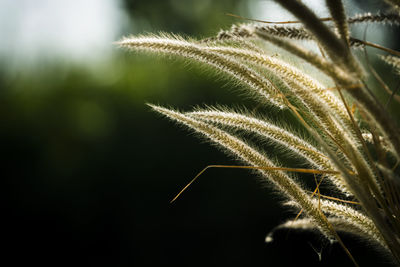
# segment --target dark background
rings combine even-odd
[[[147,102],[188,109],[201,104],[257,105],[247,97],[243,102],[243,92],[195,64],[120,51],[110,45],[115,52],[105,68],[96,73],[81,65],[60,62],[40,63],[34,69],[15,71],[11,76],[5,63],[0,66],[0,138],[3,199],[1,241],[3,245],[1,261],[8,262],[5,266],[17,266],[21,264],[38,264],[42,266],[135,266],[183,264],[189,266],[236,265],[259,266],[353,266],[338,244],[331,244],[316,234],[282,230],[276,232],[274,242],[266,244],[263,239],[276,226],[295,214],[278,204],[283,200],[247,170],[209,169],[176,203],[168,204],[174,195],[203,168],[210,164],[238,164],[217,149],[180,127],[150,111]],[[241,1],[214,1],[197,16],[191,16],[190,1],[186,2],[185,11],[174,8],[170,1],[148,1],[124,1],[123,6],[132,18],[146,23],[135,23],[137,33],[148,31],[166,31],[203,37],[210,35],[238,21],[223,14],[227,12],[248,15]],[[352,237],[343,235],[344,241],[362,267],[385,263],[385,259],[369,245]],[[131,33],[128,26],[120,35]],[[377,11],[377,5],[372,1],[372,9]],[[316,252],[322,252],[321,263]]]

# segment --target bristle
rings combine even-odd
[[[180,57],[202,63],[220,74],[226,75],[245,86],[248,92],[256,94],[264,100],[259,106],[266,105],[277,113],[267,113],[279,118],[271,120],[260,112],[234,111],[228,108],[206,108],[184,113],[151,104],[152,109],[195,131],[241,161],[246,166],[212,166],[250,169],[257,172],[288,200],[288,204],[301,210],[296,218],[277,227],[286,227],[296,229],[318,229],[328,240],[337,240],[356,266],[356,261],[335,231],[345,231],[362,237],[370,241],[400,264],[400,193],[397,170],[400,162],[400,131],[385,108],[370,90],[364,72],[353,55],[353,48],[375,47],[390,54],[381,58],[391,66],[395,74],[400,74],[400,52],[373,43],[354,38],[349,35],[349,25],[364,23],[400,25],[400,15],[393,13],[372,15],[368,13],[348,18],[341,0],[325,0],[332,18],[320,18],[299,0],[287,0],[278,2],[300,20],[284,22],[285,26],[275,25],[242,24],[234,25],[229,30],[222,30],[214,37],[197,40],[164,33],[156,35],[134,36],[122,39],[117,45],[137,51]],[[267,156],[257,144],[259,140],[277,143],[279,148],[309,165],[310,169],[294,168],[280,164],[270,158],[275,156],[269,150]],[[307,139],[277,122],[282,114],[290,114],[290,120],[296,119],[301,129],[307,131]],[[315,174],[316,186],[315,190],[306,189],[292,176],[292,172]],[[303,63],[313,65],[318,76],[330,80],[323,83],[303,71],[307,66],[295,66]],[[323,178],[331,181],[335,194],[322,195],[320,189]],[[284,50],[298,59],[284,60],[272,53]],[[305,48],[302,41],[315,42],[321,50],[317,52]],[[400,6],[400,0],[385,0],[395,8]],[[273,242],[273,232],[266,237],[266,242]],[[352,198],[342,200],[336,193]],[[303,23],[294,27],[285,25],[299,22]],[[273,44],[267,46],[264,41]]]

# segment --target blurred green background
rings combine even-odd
[[[275,243],[266,244],[263,239],[274,227],[293,214],[277,204],[282,199],[245,170],[210,169],[174,205],[168,202],[196,173],[209,164],[238,164],[217,149],[202,141],[188,131],[153,113],[145,103],[154,103],[186,109],[203,104],[256,105],[233,86],[197,65],[178,60],[145,56],[119,50],[111,43],[125,35],[164,31],[200,37],[210,36],[238,21],[224,13],[231,13],[262,19],[280,19],[279,14],[266,8],[271,2],[252,0],[212,0],[80,1],[22,1],[2,0],[0,4],[0,29],[2,36],[0,47],[0,140],[4,194],[2,226],[3,260],[14,266],[25,263],[47,266],[137,266],[179,264],[202,266],[236,264],[254,266],[290,266],[294,265],[351,266],[350,262],[338,246],[329,244],[314,235],[284,231],[278,232]],[[361,262],[382,261],[378,253],[359,242],[345,236],[355,256]],[[371,1],[371,10],[376,11],[382,7]],[[366,7],[355,2],[352,6],[356,11]],[[322,252],[322,263],[314,249]],[[365,257],[365,249],[371,257]],[[385,30],[395,32],[392,27]]]

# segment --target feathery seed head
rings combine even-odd
[[[385,109],[369,91],[361,69],[352,52],[352,48],[375,45],[352,37],[348,26],[357,23],[379,23],[400,25],[399,13],[377,14],[364,14],[348,18],[340,0],[326,0],[332,18],[322,21],[299,0],[287,0],[278,2],[294,14],[303,24],[295,27],[289,26],[246,24],[233,25],[230,30],[222,30],[216,36],[199,41],[169,34],[126,37],[115,44],[132,50],[181,57],[203,63],[217,72],[228,75],[278,109],[286,108],[310,134],[312,142],[279,125],[274,124],[260,116],[225,109],[209,108],[184,113],[153,105],[148,106],[171,119],[192,129],[254,169],[289,200],[287,204],[304,211],[305,217],[289,221],[275,228],[317,229],[328,239],[338,241],[356,266],[356,262],[335,231],[349,232],[374,242],[400,265],[400,188],[393,158],[400,159],[400,137],[399,130]],[[236,129],[276,142],[297,157],[304,159],[312,169],[307,169],[310,174],[321,175],[320,180],[329,180],[333,187],[353,201],[342,200],[332,196],[320,195],[319,186],[310,195],[305,187],[289,175],[289,171],[308,172],[304,169],[294,169],[279,165],[253,145],[249,145],[244,138],[238,138]],[[267,41],[312,65],[330,78],[334,88],[324,85],[315,78],[305,73],[291,63],[273,56],[260,45],[259,41]],[[393,54],[381,57],[399,73],[400,67],[399,52],[381,47],[380,49]],[[308,50],[298,44],[299,39],[316,42],[321,48],[321,54]],[[400,6],[399,0],[385,0],[396,8]],[[266,242],[273,242],[273,232],[266,237]],[[354,108],[350,108],[349,98],[353,102]]]

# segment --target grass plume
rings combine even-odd
[[[150,105],[153,110],[193,130],[234,156],[248,166],[243,168],[254,169],[288,200],[287,204],[301,210],[304,216],[277,226],[298,229],[318,229],[326,238],[339,242],[356,267],[357,263],[336,232],[341,231],[349,232],[370,241],[396,264],[400,265],[400,188],[397,168],[400,157],[400,132],[396,123],[369,88],[365,78],[367,74],[353,53],[352,47],[374,46],[374,44],[351,37],[351,25],[358,23],[379,23],[399,25],[399,13],[377,14],[363,14],[348,18],[341,0],[325,1],[332,17],[320,19],[304,4],[297,0],[276,1],[299,19],[288,23],[302,23],[298,26],[264,25],[255,23],[234,25],[228,30],[222,30],[216,36],[201,40],[188,39],[168,34],[133,36],[122,39],[116,44],[130,50],[184,58],[199,62],[239,82],[269,108],[286,109],[298,120],[311,137],[311,142],[283,127],[272,123],[264,116],[218,108],[209,108],[183,112],[154,105]],[[314,174],[319,175],[323,183],[330,181],[330,187],[354,199],[344,204],[335,196],[323,196],[329,200],[319,198],[319,184],[312,194],[290,174],[291,166],[282,166],[238,134],[238,130],[276,142],[297,157],[306,160]],[[318,80],[320,76],[308,75],[293,63],[274,56],[273,52],[265,49],[264,42],[268,42],[292,55],[298,61],[314,66],[319,74],[323,74],[331,80],[327,83]],[[375,45],[375,47],[391,54],[381,58],[395,69],[393,74],[399,74],[399,52]],[[301,44],[301,39],[315,42],[321,51],[306,50]],[[399,5],[398,0],[386,0],[396,9]],[[394,100],[399,97],[391,90]],[[272,234],[266,240],[272,241]]]

